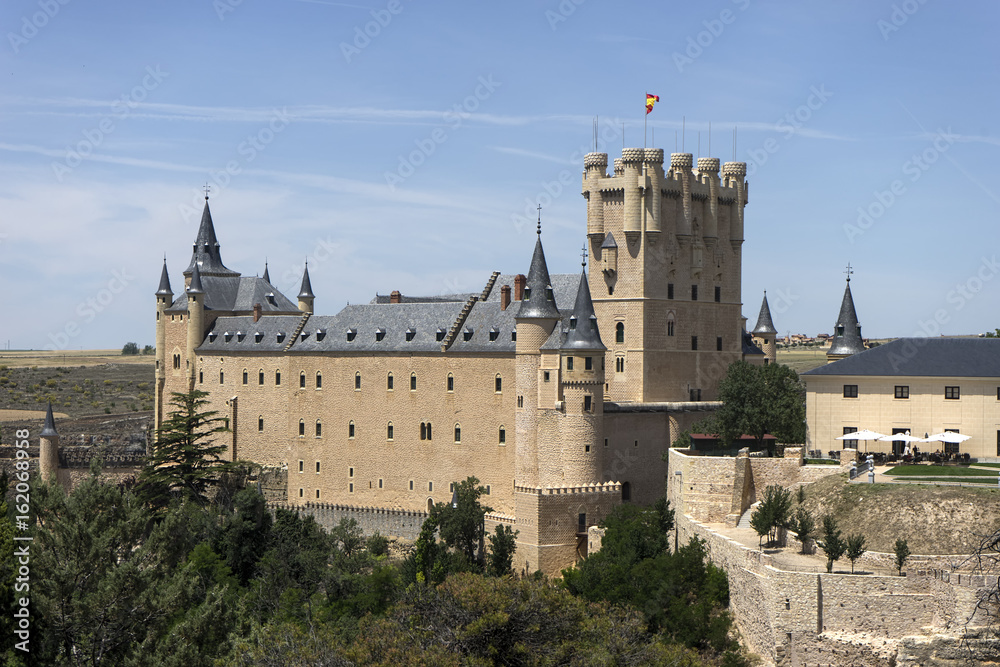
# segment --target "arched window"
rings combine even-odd
[[[219,382],[220,384],[224,384],[224,371],[220,370],[219,375]]]
[[[315,436],[317,437],[321,437],[322,435],[322,424],[320,420],[317,420],[315,426]]]
[[[306,384],[306,377],[304,371],[300,373],[300,388],[305,388]]]
[[[454,430],[454,439],[455,443],[461,443],[461,429],[460,424],[456,423]]]
[[[415,391],[417,387],[417,377],[415,373],[411,373],[410,380],[410,389],[411,391]]]
[[[420,425],[420,439],[422,440],[426,440],[426,423],[422,422]]]
[[[203,383],[203,371],[199,370],[199,384]]]
[[[361,376],[360,372],[356,372],[355,379],[355,390],[360,390],[361,388]]]
[[[630,483],[626,481],[622,483],[621,489],[622,499],[623,502],[629,502],[631,498],[631,492]]]
[[[318,389],[322,388],[322,376],[321,372],[317,372],[316,375],[316,388]]]
[[[242,376],[242,384],[247,386],[248,382],[248,373],[247,369],[243,369]]]
[[[616,325],[616,343],[624,343],[624,334],[625,328],[623,322],[618,322]]]
[[[264,377],[265,375],[263,369],[260,369],[259,371],[258,384],[262,386],[264,383]]]
[[[393,440],[394,438],[394,430],[392,422],[390,421],[387,425],[387,440]]]
[[[447,392],[454,392],[454,377],[452,373],[449,373],[447,377]]]
[[[502,378],[500,374],[495,375],[495,393],[502,393]]]
[[[394,379],[393,375],[390,371],[387,376],[387,390],[391,392],[394,388]]]
[[[675,327],[675,323],[672,317],[667,320],[667,336],[674,336]]]
[[[355,425],[354,421],[350,421],[349,424],[348,435],[349,439],[353,439],[355,436]]]
[[[264,421],[263,416],[259,416],[258,419],[258,431],[261,432],[264,430]]]
[[[276,370],[275,373],[275,383],[276,387],[281,385],[281,374],[280,370]]]
[[[506,444],[506,432],[505,428],[502,424],[499,428],[499,435],[498,440],[499,444]]]
[[[616,356],[616,372],[620,373],[624,371],[625,360],[624,356]]]
[[[427,440],[431,440],[432,438],[432,424],[428,421],[426,425],[426,430]]]
[[[304,420],[300,419],[299,426],[299,437],[304,436],[305,430]]]
[[[178,354],[174,354],[172,359],[173,363],[173,368],[175,369],[179,369],[180,367],[180,355]]]

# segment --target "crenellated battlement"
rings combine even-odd
[[[525,486],[519,486],[515,485],[514,489],[516,493],[521,493],[542,496],[593,493],[601,493],[616,494],[620,495],[621,491],[621,483],[616,481],[598,484],[594,483],[583,485],[568,485],[539,487]]]

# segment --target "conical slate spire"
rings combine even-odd
[[[539,233],[534,251],[526,281],[525,297],[520,303],[516,318],[553,319],[558,319],[560,315],[553,296],[550,279]]]
[[[573,312],[570,321],[570,327],[562,349],[606,350],[606,346],[602,343],[585,269],[581,276]]]
[[[159,286],[155,296],[172,296],[173,294],[169,280],[169,277],[166,264],[166,259],[164,259]]]
[[[47,411],[43,428],[39,436],[45,438],[57,437],[58,435],[55,427],[51,402],[48,403]]]
[[[188,294],[203,294],[204,292],[201,279],[201,273],[199,265],[195,263],[190,284],[187,289]]]
[[[217,239],[208,202],[207,195],[199,230],[194,243],[191,263],[184,272],[184,276],[191,276],[196,265],[200,266],[202,275],[209,276],[239,276],[240,274],[225,267],[220,257],[220,245]]]
[[[267,260],[265,263],[265,270],[263,274],[262,278],[265,282],[269,283],[271,282],[270,280]]]
[[[303,275],[300,291],[298,298],[314,298],[314,294],[312,292],[311,283],[308,270],[308,262],[306,262]]]
[[[851,355],[864,351],[865,349],[861,335],[861,328],[857,316],[850,287],[850,277],[848,276],[847,283],[834,334],[833,342],[829,351],[827,352],[828,356],[837,355]]]
[[[752,332],[754,334],[776,334],[777,332],[773,323],[765,291],[757,322]]]

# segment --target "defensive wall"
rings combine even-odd
[[[668,497],[676,511],[677,541],[685,544],[692,536],[704,540],[712,562],[726,571],[729,580],[731,613],[746,645],[771,665],[803,667],[850,664],[863,666],[944,665],[959,648],[960,636],[970,628],[980,628],[988,621],[976,606],[985,592],[998,586],[997,577],[950,569],[962,563],[963,556],[912,556],[905,576],[790,571],[777,567],[772,556],[744,545],[711,528],[708,523],[733,525],[734,508],[756,502],[755,490],[777,482],[788,489],[840,471],[836,466],[803,466],[800,451],[792,448],[785,459],[701,457],[679,450],[670,450]],[[868,563],[884,567],[892,554],[870,554]],[[980,649],[995,650],[997,644],[982,638]]]

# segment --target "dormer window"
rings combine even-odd
[[[346,340],[349,342],[354,340],[356,336],[356,329],[348,328],[346,331]]]
[[[466,327],[463,333],[463,341],[467,341],[471,340],[474,332],[472,328]]]
[[[569,326],[570,330],[575,330],[577,325],[577,319],[575,316],[571,316],[570,320],[569,321]]]
[[[300,335],[300,340],[303,341],[307,339],[310,333],[306,331],[302,331]]]
[[[554,301],[553,289],[551,285],[546,286],[546,300],[549,301]]]
[[[276,335],[276,341],[279,343],[283,342],[284,339],[286,335],[285,332],[278,332]]]
[[[275,293],[271,292],[265,295],[268,302],[272,305],[276,305]]]
[[[531,291],[531,287],[527,284],[524,289],[524,299],[522,300],[528,300],[530,299]]]
[[[218,335],[216,332],[210,332],[208,336],[210,342],[214,342],[216,339]]]
[[[240,331],[237,331],[236,334],[238,342],[242,342],[246,334]]]
[[[497,340],[499,334],[499,330],[495,327],[492,327],[489,333],[489,339],[491,342]]]
[[[225,342],[230,342],[232,335],[230,332],[227,331],[223,334]]]
[[[385,329],[380,327],[376,329],[375,336],[376,341],[382,341],[384,338],[386,332]]]
[[[255,343],[259,343],[262,341],[263,337],[263,333],[259,332],[255,332],[254,336],[255,342]]]
[[[405,335],[405,339],[407,342],[412,341],[415,336],[415,329],[411,327],[406,330]]]
[[[316,330],[316,340],[318,341],[322,341],[325,337],[326,333],[324,329],[321,328]]]
[[[440,342],[441,340],[442,342],[446,334],[445,330],[442,328],[438,328],[436,332],[436,341]]]

